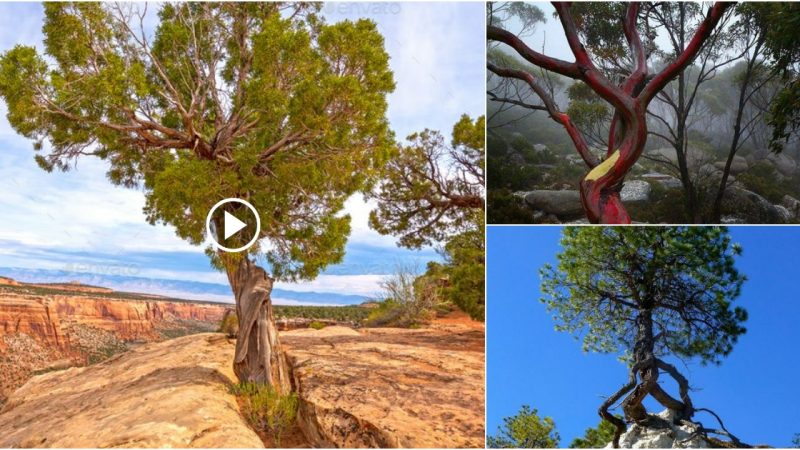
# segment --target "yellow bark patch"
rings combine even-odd
[[[587,174],[584,180],[589,181],[593,181],[601,177],[610,171],[613,166],[619,158],[620,154],[619,148],[611,154],[608,158],[598,165]]]

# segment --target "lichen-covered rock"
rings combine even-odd
[[[620,448],[652,448],[657,449],[680,448],[710,448],[709,443],[701,436],[695,434],[696,426],[689,424],[674,424],[674,411],[666,410],[658,414],[652,415],[649,426],[634,425],[629,426],[628,430],[620,436]],[[613,448],[611,442],[605,448]]]
[[[623,202],[645,202],[649,200],[651,190],[651,186],[647,181],[639,180],[631,180],[625,182],[620,192],[620,197]]]

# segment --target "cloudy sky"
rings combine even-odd
[[[106,163],[92,158],[81,159],[74,171],[48,174],[34,165],[32,143],[16,134],[5,120],[6,106],[0,101],[0,258],[0,275],[13,276],[24,281],[53,281],[76,280],[132,291],[142,291],[209,300],[232,301],[224,275],[211,269],[201,247],[193,247],[176,236],[171,226],[148,226],[141,211],[145,201],[142,192],[113,186],[105,179]],[[389,121],[398,138],[428,127],[448,133],[461,114],[480,115],[484,110],[483,32],[484,5],[480,3],[339,3],[326,5],[322,11],[330,22],[361,17],[373,18],[384,36],[398,88],[389,98]],[[368,228],[367,219],[371,207],[359,195],[348,200],[346,211],[353,217],[352,230],[344,263],[330,267],[316,280],[300,284],[278,283],[274,295],[276,303],[354,303],[377,292],[379,282],[399,264],[423,264],[438,257],[431,247],[416,252],[398,248],[393,237],[381,236]],[[34,45],[41,50],[43,12],[40,3],[5,3],[0,6],[0,51],[4,51],[18,44]]]

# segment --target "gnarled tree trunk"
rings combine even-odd
[[[291,389],[287,365],[273,317],[271,297],[273,282],[264,269],[256,265],[244,255],[236,268],[228,270],[228,277],[235,296],[239,329],[234,360],[234,371],[240,381],[244,381],[269,384],[282,394],[289,393]]]

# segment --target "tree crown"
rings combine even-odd
[[[637,336],[637,315],[646,312],[652,316],[656,354],[699,358],[702,363],[720,363],[720,358],[730,353],[739,336],[747,330],[741,325],[748,317],[744,308],[732,306],[746,278],[735,267],[735,257],[741,253],[741,248],[732,242],[725,227],[566,227],[564,231],[557,266],[546,265],[541,271],[543,302],[554,315],[557,330],[571,332],[582,336],[584,350],[606,353],[633,350]]]
[[[394,149],[386,116],[386,95],[395,87],[382,37],[371,20],[326,24],[316,13],[318,6],[300,3],[167,3],[160,7],[158,23],[152,33],[145,28],[145,11],[135,4],[45,3],[44,54],[29,46],[18,45],[0,57],[0,94],[8,105],[8,120],[17,132],[33,140],[38,151],[48,144],[46,152],[35,155],[42,168],[66,170],[80,155],[94,155],[109,162],[108,177],[116,184],[144,189],[148,222],[174,225],[178,235],[196,245],[203,243],[206,212],[221,198],[238,197],[249,201],[260,212],[265,245],[251,247],[250,253],[264,253],[276,279],[311,278],[327,265],[342,259],[350,218],[339,214],[346,199],[356,191],[368,189]]]

